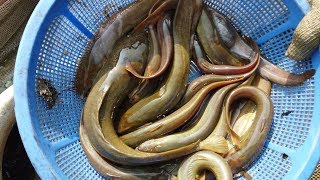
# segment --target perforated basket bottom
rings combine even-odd
[[[79,141],[78,132],[81,111],[84,103],[82,99],[73,91],[75,74],[78,67],[79,60],[93,35],[102,23],[113,13],[132,2],[134,0],[117,0],[113,1],[109,0],[98,1],[94,0],[66,0],[68,4],[56,1],[56,8],[51,10],[58,10],[49,22],[44,23],[43,35],[39,41],[41,45],[36,46],[31,59],[36,64],[34,68],[33,86],[28,86],[28,91],[34,94],[29,97],[29,105],[33,112],[32,123],[39,139],[39,144],[55,170],[62,178],[83,179],[99,179],[104,178],[96,172],[89,163],[83,151]],[[294,87],[286,87],[278,85],[273,85],[271,95],[274,105],[275,113],[271,130],[268,136],[266,146],[256,161],[248,168],[248,172],[256,179],[280,179],[288,175],[294,166],[297,158],[296,152],[304,145],[312,125],[312,114],[314,110],[315,79],[312,78],[300,86]],[[242,33],[255,39],[261,48],[261,53],[271,61],[288,71],[296,74],[312,68],[311,60],[296,62],[285,57],[284,53],[291,41],[294,28],[298,23],[295,18],[302,16],[294,1],[270,0],[245,1],[241,0],[228,1],[224,0],[208,0],[204,2],[215,8],[229,18]],[[48,109],[44,99],[36,94],[36,78],[48,79],[59,93],[59,97],[53,109]],[[201,75],[193,63],[189,80]]]

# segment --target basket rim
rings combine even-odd
[[[14,75],[14,91],[15,111],[16,119],[20,135],[28,156],[33,166],[40,177],[46,179],[57,179],[60,177],[53,167],[50,160],[44,152],[38,141],[38,137],[32,123],[32,119],[31,112],[29,108],[29,104],[27,96],[29,96],[27,89],[28,86],[29,64],[30,63],[34,44],[30,45],[30,42],[35,42],[37,37],[37,33],[40,29],[46,16],[49,14],[51,8],[56,1],[57,0],[47,0],[43,1],[41,0],[36,7],[33,12],[26,26],[25,30],[21,39],[16,60]]]
[[[29,69],[30,63],[36,63],[35,60],[31,59],[33,55],[33,50],[38,37],[37,31],[38,33],[43,26],[46,19],[55,3],[61,2],[61,0],[41,0],[36,7],[31,16],[28,22],[22,37],[17,56],[14,74],[14,86],[15,112],[18,126],[21,138],[27,153],[35,169],[40,177],[46,179],[65,179],[68,177],[61,177],[62,171],[58,169],[58,167],[52,164],[54,157],[49,157],[46,153],[46,149],[51,147],[44,147],[40,142],[44,140],[38,137],[38,133],[32,123],[32,115],[34,112],[29,107],[28,96],[33,96],[35,95],[28,91],[28,87],[32,82],[28,78],[30,74],[34,73]],[[314,130],[309,132],[305,143],[293,154],[301,154],[304,152],[310,152],[311,148],[313,153],[306,155],[305,159],[297,158],[298,160],[291,164],[298,164],[298,166],[292,166],[289,172],[295,172],[294,174],[288,175],[289,173],[283,179],[306,179],[310,177],[320,158],[320,135],[320,124]],[[312,125],[316,124],[315,118],[320,117],[320,89],[315,88],[315,99],[319,99],[319,103],[315,101],[312,121]],[[317,70],[314,78],[320,79],[320,72],[318,72],[320,63],[320,49],[313,56],[313,64],[316,70]],[[307,13],[310,8],[306,0],[294,0],[303,13]],[[62,0],[63,3],[67,3],[68,0]],[[316,137],[317,141],[311,141]],[[290,0],[282,0],[285,2]],[[318,83],[314,85],[318,87]]]

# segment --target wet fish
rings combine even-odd
[[[198,24],[197,30],[197,34],[199,38],[200,43],[209,58],[209,59],[213,64],[222,65],[227,65],[240,66],[244,64],[242,61],[232,55],[223,44],[223,43],[220,38],[212,19],[212,15],[206,10],[203,10]]]
[[[94,168],[97,171],[101,174],[110,178],[122,179],[129,180],[136,180],[149,179],[153,177],[158,176],[160,175],[165,176],[165,174],[162,174],[162,169],[157,167],[158,168],[152,167],[130,167],[128,166],[124,167],[124,166],[120,167],[108,161],[102,157],[96,152],[89,139],[88,134],[85,129],[83,123],[82,119],[80,122],[79,132],[79,136],[82,147],[90,163]]]
[[[229,153],[226,158],[234,174],[240,170],[245,168],[251,164],[258,156],[262,149],[264,144],[272,122],[273,112],[273,105],[271,99],[267,96],[265,92],[255,87],[251,86],[245,86],[236,89],[231,92],[226,101],[226,105],[227,109],[226,114],[229,114],[230,110],[228,110],[232,103],[241,98],[248,98],[256,103],[257,107],[256,108],[256,116],[253,124],[244,136],[248,139],[243,139],[239,142],[235,142],[240,150],[233,153]]]
[[[122,50],[126,48],[131,47],[136,43],[138,42],[142,42],[147,46],[149,46],[148,38],[148,34],[145,32],[139,32],[141,33],[131,34],[130,34],[127,36],[120,38],[116,43],[113,50],[110,55],[107,63],[105,63],[98,73],[94,79],[93,84],[93,85],[98,82],[101,78],[103,76],[106,74],[107,74],[115,67],[117,63]]]
[[[94,79],[101,68],[103,64],[108,63],[109,56],[114,48],[115,43],[124,35],[127,33],[147,16],[149,10],[157,0],[138,0],[138,1],[125,8],[118,13],[109,20],[104,27],[99,30],[104,33],[98,35],[99,38],[95,41],[89,55],[85,56],[80,65],[76,78],[75,86],[78,92],[82,94],[87,94],[91,87]]]
[[[255,118],[256,114],[256,105],[253,101],[249,100],[248,100],[244,102],[243,106],[239,106],[235,111],[239,114],[234,116],[231,122],[232,126],[232,129],[241,137],[250,127]],[[254,86],[265,92],[269,97],[270,95],[272,86],[270,81],[264,79],[259,75],[257,75],[254,80],[252,84],[252,86]],[[233,113],[231,114],[235,114],[237,113]]]
[[[259,63],[260,58],[259,53],[259,49],[255,42],[251,41],[251,45],[254,47],[247,53],[253,54],[249,56],[250,63],[243,66],[220,65],[216,65],[211,63],[208,61],[206,56],[203,52],[201,47],[198,41],[196,40],[195,39],[194,46],[194,58],[196,63],[198,67],[201,71],[202,72],[206,74],[229,75],[238,74],[243,74],[249,72],[255,67],[257,63]]]
[[[141,42],[137,42],[133,47],[122,50],[117,65],[109,73],[102,76],[92,89],[85,104],[83,116],[84,126],[90,141],[95,150],[102,156],[110,161],[124,165],[142,165],[151,164],[176,158],[194,152],[197,146],[197,143],[176,150],[163,153],[145,153],[137,151],[124,144],[118,136],[114,129],[113,122],[114,119],[113,114],[115,110],[126,96],[131,92],[138,83],[140,81],[130,74],[125,68],[128,61],[130,61],[134,68],[141,73],[144,69],[146,61],[147,46]]]
[[[170,10],[176,9],[178,4],[179,0],[158,0],[156,4],[150,9],[148,17],[138,24],[133,31],[133,32],[137,32],[141,31],[146,27],[150,25],[156,24],[157,22],[160,18],[162,13],[163,13]]]
[[[210,84],[205,87],[198,92],[196,94],[192,99],[183,106],[177,110],[165,117],[153,123],[144,126],[136,130],[120,137],[122,141],[130,146],[134,147],[140,144],[145,141],[153,138],[157,138],[170,132],[176,129],[185,123],[195,114],[199,107],[200,107],[201,103],[209,92],[217,88],[230,84],[237,82],[237,80],[231,81],[223,81]]]
[[[190,100],[197,91],[198,91],[206,85],[211,83],[223,80],[233,80],[237,79],[240,81],[249,78],[257,69],[259,67],[260,61],[259,61],[252,70],[248,72],[243,74],[233,75],[219,75],[211,74],[203,75],[193,80],[189,85],[183,98],[179,103],[179,107],[180,106],[184,104]],[[260,59],[260,55],[259,53],[259,57]]]
[[[200,151],[196,153],[187,158],[182,164],[179,169],[177,179],[180,180],[195,180],[204,170],[208,170],[214,173],[216,179],[219,180],[232,180],[232,173],[230,168],[225,159],[224,159],[219,155],[213,152],[209,151]]]
[[[155,73],[158,69],[160,65],[161,59],[159,42],[157,37],[155,27],[151,25],[149,27],[149,39],[151,43],[150,43],[148,60],[148,64],[144,72],[144,76],[149,76]],[[134,104],[136,103],[143,98],[147,96],[152,94],[156,89],[158,85],[159,79],[154,79],[152,80],[144,80],[139,83],[138,87],[136,87],[134,91],[129,95],[130,101],[130,103]],[[131,72],[132,74],[136,73],[139,75],[132,67],[131,63],[127,64],[132,68],[133,72]],[[128,67],[125,68],[128,70]]]
[[[308,70],[304,72],[301,74],[293,74],[286,71],[268,61],[265,57],[261,57],[260,64],[258,70],[258,71],[262,77],[266,79],[271,81],[271,82],[286,86],[295,86],[300,85],[310,78],[315,75],[315,71],[314,69]]]
[[[176,11],[173,28],[174,48],[174,56],[171,69],[167,78],[163,86],[157,91],[152,95],[148,97],[143,99],[137,103],[126,112],[122,117],[119,124],[117,131],[121,133],[135,127],[137,127],[146,123],[156,120],[158,116],[165,114],[171,110],[180,100],[185,92],[188,79],[190,60],[189,58],[191,26],[192,22],[195,0],[180,0]]]
[[[158,29],[159,37],[159,41],[157,39],[156,32],[155,34],[154,30],[149,28],[152,38],[152,44],[153,44],[152,48],[153,52],[151,56],[151,61],[150,59],[149,64],[146,69],[144,76],[141,75],[135,71],[132,67],[130,63],[128,64],[127,69],[130,72],[135,76],[142,79],[152,79],[157,77],[164,73],[168,67],[172,59],[173,53],[173,39],[171,33],[172,24],[171,23],[171,14],[165,14],[164,16],[160,18],[158,25]],[[160,54],[160,50],[159,43],[160,41],[161,45],[161,57]]]
[[[148,152],[162,152],[182,147],[189,144],[196,142],[196,141],[205,139],[214,129],[218,121],[220,115],[223,102],[226,95],[232,88],[236,87],[240,83],[234,83],[221,88],[221,89],[217,90],[211,98],[207,106],[205,111],[198,122],[191,128],[187,130],[182,132],[176,133],[156,139],[151,139],[143,143],[137,147],[138,150]]]
[[[250,38],[246,37],[241,37],[240,35],[229,20],[222,15],[218,13],[214,10],[209,8],[209,11],[212,16],[212,19],[221,41],[226,48],[236,57],[242,59],[251,61],[254,56],[256,56],[257,51],[255,46],[257,46]]]

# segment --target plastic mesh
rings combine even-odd
[[[0,48],[2,48],[9,39],[14,35],[17,30],[25,21],[30,15],[36,5],[37,4],[35,0],[19,0],[21,1],[13,0],[9,0],[4,3],[4,4],[0,6]]]
[[[121,8],[135,1],[136,0],[116,0],[112,1],[108,0],[103,0],[99,1],[91,0],[86,1],[80,0],[70,0],[68,7],[70,10],[79,21],[89,30],[94,34],[100,26],[102,22],[103,22],[111,15],[116,12]]]
[[[290,12],[283,2],[280,0],[267,0],[269,1],[261,0],[250,1],[236,0],[229,1],[225,0],[207,0],[206,2],[209,6],[213,7],[230,19],[233,23],[237,29],[241,30],[243,34],[248,36],[255,40],[265,35],[287,21],[290,14]]]
[[[103,179],[103,177],[94,170],[90,164],[83,151],[79,140],[57,151],[56,156],[56,160],[58,165],[69,179]]]
[[[71,136],[75,136],[78,132],[80,113],[83,103],[79,96],[72,90],[74,77],[79,59],[87,46],[89,39],[64,16],[59,16],[52,21],[45,35],[41,45],[39,56],[37,60],[36,77],[50,80],[60,94],[58,102],[52,109],[48,109],[46,104],[42,97],[37,96],[36,103],[37,118],[40,128],[45,139],[49,141],[49,149],[52,144],[56,145]],[[274,85],[272,91],[272,97],[275,109],[274,120],[271,131],[268,136],[268,141],[275,144],[292,149],[299,147],[303,144],[309,129],[313,109],[314,81],[312,78],[300,87],[286,87]],[[257,39],[269,33],[287,21],[290,14],[288,9],[281,0],[267,0],[247,1],[235,0],[231,1],[223,0],[209,0],[205,2],[216,8],[233,21],[237,28],[250,37]],[[68,6],[71,12],[90,32],[95,33],[103,21],[111,14],[134,0],[123,1],[119,0],[114,1],[106,0],[70,0]],[[64,146],[59,150],[51,149],[56,156],[56,162],[66,176],[71,179],[98,179],[102,177],[94,171],[88,162],[79,141]],[[289,171],[291,166],[290,157],[270,149],[265,149],[258,160],[249,169],[249,173],[258,179],[280,179]],[[292,72],[300,73],[306,69],[312,68],[310,61],[296,63],[283,56],[294,31],[291,29],[261,44],[262,53],[273,62],[283,68]],[[198,76],[195,66],[191,68],[192,73],[189,77],[190,80]]]
[[[69,21],[63,16],[59,16],[53,21],[46,34],[43,40],[37,64],[36,77],[51,81],[53,86],[55,87],[60,94],[55,106],[51,109],[48,109],[46,103],[42,97],[36,95],[37,99],[37,112],[41,130],[45,138],[52,142],[56,142],[64,138],[66,138],[72,135],[77,134],[78,130],[80,114],[83,105],[82,101],[72,88],[75,87],[73,83],[78,61],[89,39],[85,36]]]
[[[287,174],[290,169],[291,165],[290,158],[285,154],[280,153],[275,151],[271,149],[266,148],[263,151],[260,155],[257,161],[254,162],[252,166],[248,168],[248,172],[250,175],[254,175],[254,179],[266,179],[270,180],[272,179],[276,180],[283,179],[283,177]]]
[[[295,149],[302,146],[308,134],[311,122],[314,104],[314,78],[307,80],[302,86],[288,87],[275,84],[273,86],[271,95],[274,105],[274,117],[272,127],[268,137],[269,141],[278,145],[292,149]],[[284,53],[289,45],[293,34],[293,28],[274,37],[261,45],[262,53],[274,63],[287,70],[294,73],[301,73],[307,69],[312,69],[311,60],[299,62],[291,60],[285,57]]]

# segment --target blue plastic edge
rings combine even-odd
[[[289,180],[294,179],[300,180],[309,179],[317,165],[320,160],[320,125],[319,121],[320,113],[320,82],[315,80],[315,101],[314,108],[312,116],[312,119],[309,132],[307,137],[303,145],[299,148],[291,155],[295,157],[292,161],[293,165],[290,170],[284,178]],[[320,48],[312,55],[312,62],[313,66],[316,71],[314,78],[320,80]],[[307,153],[311,151],[313,153]]]
[[[306,0],[294,0],[302,12],[305,14],[310,11],[310,6]]]
[[[16,118],[21,138],[27,153],[31,161],[39,176],[43,179],[66,179],[66,178],[56,164],[51,163],[56,161],[54,159],[54,154],[49,154],[50,150],[49,145],[50,143],[44,139],[40,131],[40,127],[34,129],[33,123],[34,117],[37,117],[35,110],[29,108],[29,102],[35,103],[35,96],[34,92],[31,92],[27,89],[35,89],[35,82],[27,78],[31,76],[35,77],[35,71],[31,71],[32,67],[36,66],[37,59],[33,59],[33,57],[37,57],[41,47],[35,48],[37,45],[41,44],[39,36],[44,36],[46,31],[41,31],[40,28],[47,28],[51,22],[50,20],[59,15],[59,11],[52,13],[51,9],[56,1],[57,0],[47,0],[45,1],[40,1],[32,14],[23,34],[17,56],[17,60],[15,65],[14,78],[14,94]],[[26,136],[28,134],[32,134],[32,136]],[[38,51],[33,51],[35,49]],[[41,33],[34,33],[39,32]]]
[[[44,141],[43,138],[36,139],[40,137],[35,135],[41,131],[33,129],[31,114],[33,114],[28,107],[28,98],[23,98],[26,96],[34,97],[33,91],[31,95],[28,91],[20,91],[28,89],[28,83],[33,83],[33,87],[35,82],[29,82],[27,78],[29,73],[29,67],[26,67],[26,61],[16,61],[14,77],[15,101],[16,119],[23,119],[23,121],[17,121],[20,133],[22,139],[29,157],[33,165],[36,169],[39,176],[45,179],[54,179],[61,178],[62,172],[56,172],[57,168],[53,167],[52,162],[45,154],[43,150],[49,147],[43,147],[39,141]],[[316,139],[320,139],[320,133],[319,129],[320,125],[315,119],[320,117],[320,88],[315,88],[315,102],[313,114],[313,118],[311,126],[316,128],[311,128],[307,138],[303,146],[301,147],[293,154],[298,156],[303,154],[308,159],[296,158],[296,166],[292,166],[289,172],[296,172],[294,173],[287,173],[284,179],[307,179],[310,177],[320,158],[320,141],[313,141],[316,136]],[[39,30],[42,26],[42,24],[47,16],[56,0],[48,0],[44,1],[40,1],[33,13],[27,25],[26,30],[23,35],[17,57],[17,59],[24,59],[31,60],[33,56],[31,53],[34,45],[30,47],[30,42],[35,42],[38,36],[38,35],[33,32],[40,32]],[[313,65],[317,72],[314,79],[320,78],[319,68],[320,58],[320,48],[314,55],[312,59]],[[300,6],[300,10],[305,13],[309,10],[309,6],[307,5],[305,0],[293,0]],[[34,137],[26,136],[27,133],[22,132],[33,130]],[[305,155],[305,153],[311,148],[314,153]],[[316,82],[315,86],[318,87],[320,82]],[[88,32],[86,35],[91,36]],[[37,62],[29,62],[33,64]],[[66,179],[65,175],[62,179]],[[304,168],[300,165],[303,164]]]
[[[283,179],[294,180],[292,179],[301,180],[309,179],[320,160],[320,123],[317,121],[320,116],[320,82],[315,80],[315,101],[314,108],[312,116],[312,120],[310,125],[310,129],[306,139],[302,146],[295,150],[284,149],[285,153],[288,151],[288,155],[296,158],[291,158],[293,165],[289,171]],[[305,14],[310,11],[310,6],[306,0],[293,0],[298,6],[294,7],[288,2],[292,0],[283,0],[286,5],[291,11],[295,12],[295,14],[291,16],[291,20],[297,20],[301,19],[299,11]],[[316,71],[316,74],[314,75],[314,79],[320,79],[319,64],[320,66],[320,46],[312,56],[312,63],[313,67]],[[278,147],[271,149],[278,150]],[[313,153],[306,153],[311,152]]]

